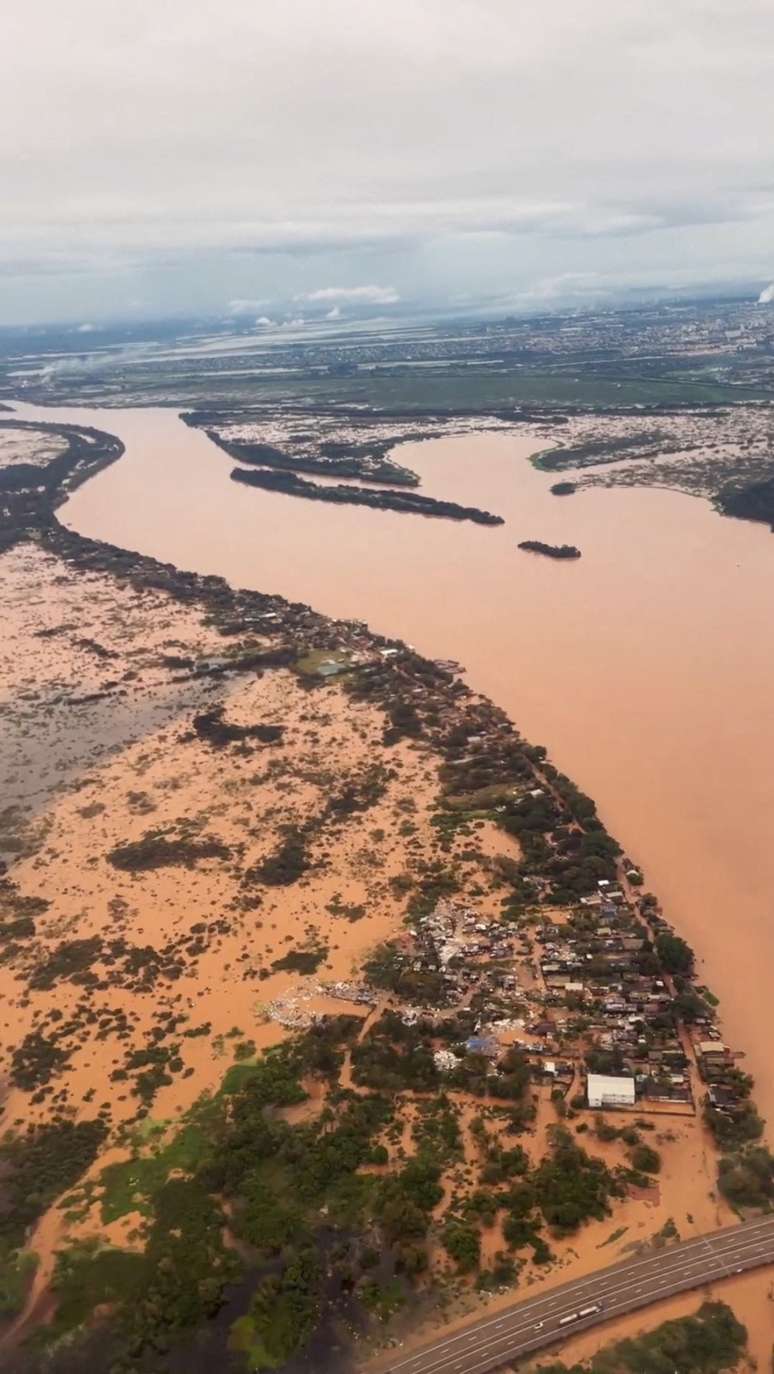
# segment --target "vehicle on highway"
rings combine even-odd
[[[558,1323],[561,1328],[579,1320],[580,1318],[580,1313],[576,1311],[561,1318]]]
[[[601,1308],[601,1304],[593,1304],[580,1309],[579,1314],[579,1318],[585,1318],[596,1314],[600,1312]]]
[[[544,1326],[544,1321],[539,1321],[534,1325],[533,1330],[538,1331],[542,1330]]]

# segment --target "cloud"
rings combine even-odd
[[[759,294],[758,303],[761,304],[766,304],[774,302],[774,281]]]
[[[400,302],[400,295],[393,286],[386,287],[375,285],[362,285],[354,287],[333,287],[319,288],[298,297],[312,303],[341,302],[369,305],[391,305]]]
[[[247,299],[242,298],[229,301],[227,309],[230,316],[237,318],[245,316],[255,315],[265,307],[269,302],[265,299]]]
[[[325,318],[329,320],[338,320],[341,316],[341,312],[339,306],[333,306],[326,314]]]
[[[208,312],[250,320],[294,300],[317,307],[385,307],[412,301],[489,298],[506,282],[521,290],[564,273],[629,272],[649,277],[689,269],[699,278],[722,270],[747,283],[769,278],[774,225],[770,146],[760,132],[771,125],[772,0],[673,0],[667,9],[648,0],[521,0],[515,24],[513,0],[326,0],[287,0],[282,4],[235,0],[217,10],[214,0],[133,0],[131,11],[96,0],[3,0],[4,37],[14,57],[0,86],[0,172],[4,191],[0,238],[0,307],[3,319],[98,320],[139,299],[153,312]]]

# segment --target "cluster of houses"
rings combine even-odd
[[[401,1014],[409,1021],[428,1014],[436,1018],[466,1009],[474,1013],[476,1034],[467,1041],[466,1050],[496,1061],[505,1049],[517,1043],[529,1059],[533,1078],[567,1092],[583,1088],[590,1108],[691,1112],[696,1110],[697,1073],[706,1084],[709,1103],[720,1109],[730,1108],[740,1090],[733,1056],[719,1040],[710,1016],[699,1016],[689,1030],[674,1023],[674,988],[652,953],[651,935],[667,925],[654,911],[643,912],[620,886],[601,880],[596,893],[582,899],[574,909],[535,915],[531,923],[518,926],[491,919],[467,905],[441,899],[430,913],[417,918],[401,942],[407,965],[417,973],[434,973],[440,980],[447,1011],[404,1007]],[[440,1071],[454,1070],[459,1056],[444,1044],[435,1053]]]
[[[565,1008],[583,1027],[583,1042],[594,1045],[593,1063],[607,1063],[612,1071],[603,1077],[617,1079],[619,1095],[627,1097],[633,1085],[638,1101],[693,1105],[689,1056],[671,1017],[672,993],[665,977],[652,959],[644,958],[648,938],[641,919],[623,891],[602,880],[597,894],[581,900],[580,911],[564,919],[558,917],[538,931],[536,938],[541,947],[540,964],[547,1009]],[[588,1085],[588,1105],[602,1105],[591,1099],[599,1094]],[[610,1094],[616,1091],[608,1085],[603,1090]]]
[[[697,1040],[694,1045],[699,1072],[706,1087],[706,1103],[722,1116],[733,1122],[747,1108],[750,1090],[750,1081],[739,1069],[737,1063],[738,1055],[730,1049],[718,1037]]]

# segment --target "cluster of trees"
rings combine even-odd
[[[242,726],[226,720],[224,705],[218,705],[193,717],[193,729],[198,738],[218,749],[226,748],[229,744],[254,740],[265,744],[278,743],[282,738],[286,727],[279,725],[266,725],[261,723],[248,726]]]
[[[364,974],[372,986],[393,992],[407,1002],[426,1005],[442,1005],[447,999],[446,988],[440,969],[431,967],[413,968],[409,957],[402,953],[395,942],[385,942],[377,947],[365,961],[363,967]]]
[[[556,559],[577,559],[581,557],[581,551],[575,546],[565,544],[559,545],[553,545],[536,540],[526,540],[520,542],[518,546],[522,550],[533,552]]]
[[[99,1120],[72,1121],[65,1119],[37,1126],[31,1126],[21,1135],[6,1135],[0,1143],[0,1173],[3,1179],[0,1194],[0,1244],[21,1245],[27,1230],[50,1205],[54,1200],[73,1185],[93,1162],[107,1134],[105,1124]]]
[[[661,932],[656,937],[655,946],[657,955],[662,968],[671,974],[680,975],[684,977],[690,977],[693,972],[695,959],[694,953],[690,946],[680,937],[670,932]]]
[[[98,1119],[78,1122],[62,1120],[31,1127],[18,1136],[7,1133],[0,1143],[0,1275],[0,1315],[9,1316],[20,1310],[36,1266],[36,1257],[21,1250],[29,1229],[56,1199],[75,1184],[95,1159],[107,1133],[104,1123]]]
[[[558,904],[570,904],[596,891],[599,880],[615,881],[616,875],[616,862],[621,853],[621,847],[605,830],[592,829],[585,832],[571,831],[559,841],[556,854],[545,863],[544,870],[551,881],[551,899]]]
[[[62,1070],[73,1053],[59,1044],[54,1036],[46,1036],[40,1030],[29,1031],[19,1045],[12,1048],[10,1078],[14,1085],[26,1091],[38,1090],[32,1101],[42,1100],[40,1095],[50,1080]]]
[[[295,1353],[307,1344],[314,1330],[320,1311],[319,1293],[321,1278],[320,1256],[312,1246],[293,1247],[287,1250],[281,1272],[267,1276],[256,1290],[247,1313],[233,1324],[229,1343],[232,1349],[246,1355],[248,1368],[253,1371],[278,1369]]]
[[[623,1195],[622,1185],[602,1161],[591,1156],[581,1148],[564,1127],[554,1126],[551,1130],[551,1149],[532,1175],[536,1201],[548,1225],[559,1235],[570,1234],[578,1229],[582,1223],[591,1218],[600,1220],[610,1213],[609,1201],[611,1197]]]
[[[268,886],[289,886],[296,882],[306,871],[309,865],[306,849],[307,836],[296,827],[291,827],[275,850],[262,861],[254,865],[245,872],[245,882],[249,884],[256,883]]]
[[[748,1146],[733,1154],[721,1158],[718,1167],[720,1190],[732,1205],[738,1208],[762,1208],[769,1211],[774,1204],[774,1155],[765,1145]]]
[[[322,485],[301,477],[290,471],[263,468],[249,471],[237,467],[230,474],[232,480],[244,484],[308,499],[339,504],[353,504],[378,509],[460,520],[466,520],[485,525],[498,525],[503,523],[503,518],[477,508],[419,495],[414,493],[385,490],[369,490],[362,487],[343,485]]]
[[[742,1090],[738,1097],[728,1107],[720,1108],[713,1106],[709,1101],[705,1104],[704,1113],[705,1122],[720,1146],[725,1150],[736,1150],[749,1143],[758,1140],[763,1133],[765,1123],[749,1097],[750,1088],[747,1086],[747,1095]],[[739,1086],[744,1089],[744,1082]]]
[[[464,1274],[472,1272],[479,1267],[481,1251],[481,1240],[479,1228],[459,1217],[449,1217],[446,1222],[442,1234],[442,1242],[445,1249],[454,1261],[459,1272]]]
[[[424,1236],[430,1212],[441,1195],[437,1181],[441,1170],[415,1161],[398,1175],[395,1196],[376,1197],[379,1179],[356,1171],[374,1158],[378,1136],[393,1112],[385,1098],[336,1091],[318,1120],[292,1127],[274,1110],[303,1100],[302,1075],[338,1072],[342,1045],[354,1035],[353,1017],[335,1019],[264,1055],[256,1065],[241,1065],[238,1078],[227,1077],[225,1091],[196,1112],[196,1122],[183,1131],[195,1134],[196,1143],[171,1142],[168,1167],[160,1160],[148,1171],[136,1162],[147,1190],[143,1205],[150,1219],[144,1252],[111,1251],[80,1245],[61,1254],[53,1281],[59,1307],[51,1334],[55,1340],[82,1324],[97,1305],[111,1307],[111,1357],[116,1370],[133,1369],[151,1351],[167,1351],[220,1308],[226,1287],[244,1272],[236,1251],[223,1245],[225,1218],[221,1199],[227,1199],[230,1227],[256,1254],[254,1297],[233,1333],[233,1346],[246,1354],[254,1369],[275,1367],[304,1346],[316,1324],[326,1297],[318,1258],[320,1226],[334,1232],[341,1227],[352,1240],[336,1269],[338,1292],[351,1291],[368,1269],[365,1240],[369,1219],[383,1216],[391,1237]],[[415,1205],[424,1219],[422,1227],[412,1226],[409,1213],[401,1213],[401,1201]],[[137,1205],[133,1195],[125,1199],[125,1208]],[[27,1197],[35,1192],[27,1178]],[[31,1162],[37,1169],[39,1150]]]
[[[717,1374],[737,1368],[747,1343],[747,1330],[736,1318],[731,1308],[722,1302],[705,1302],[693,1316],[670,1320],[641,1336],[620,1341],[602,1350],[589,1361],[569,1367],[557,1362],[542,1367],[542,1374]]]
[[[409,1242],[423,1241],[429,1229],[432,1212],[443,1197],[440,1165],[430,1153],[420,1153],[408,1160],[401,1170],[388,1176],[381,1181],[374,1198],[374,1212],[379,1222],[385,1239],[391,1244],[402,1246]]]
[[[312,944],[306,947],[292,950],[285,955],[273,961],[271,967],[274,972],[281,971],[296,972],[305,975],[314,973],[327,958],[329,952],[327,946]]]
[[[161,830],[150,830],[140,840],[119,845],[108,853],[107,858],[116,869],[132,873],[148,871],[167,866],[192,866],[198,859],[215,858],[226,859],[231,855],[228,847],[216,838],[204,837],[198,840],[183,836],[170,838]]]
[[[405,1024],[398,1014],[387,1010],[371,1029],[367,1036],[353,1047],[351,1059],[354,1082],[384,1091],[397,1092],[407,1089],[418,1091],[434,1091],[439,1085],[442,1078],[434,1062],[432,1041],[425,1026]]]
[[[745,486],[730,485],[723,488],[717,493],[716,502],[724,514],[738,518],[766,522],[774,532],[774,476]]]

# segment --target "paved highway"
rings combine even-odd
[[[643,1258],[629,1260],[568,1283],[503,1310],[390,1364],[386,1374],[488,1374],[511,1360],[521,1358],[604,1321],[675,1295],[774,1261],[774,1216],[767,1216],[668,1247]]]

